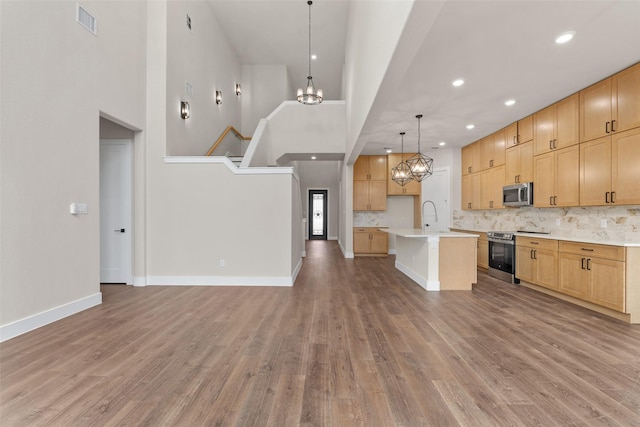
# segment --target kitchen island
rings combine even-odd
[[[396,236],[396,256],[395,267],[428,291],[453,290],[472,290],[472,284],[477,282],[477,241],[478,235],[456,232],[444,231],[423,231],[419,229],[399,229],[389,228],[380,230]]]

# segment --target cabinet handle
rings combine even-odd
[[[557,206],[557,196],[553,196],[553,202],[554,206]]]
[[[519,183],[520,181],[520,175],[516,175],[515,180],[516,183]]]
[[[611,192],[611,203],[616,203],[615,200],[615,191],[613,192]]]
[[[591,269],[591,259],[589,258],[587,258],[587,265],[586,269],[590,271]]]
[[[595,249],[585,248],[581,248],[582,252],[583,251],[593,252],[594,250]]]
[[[530,259],[534,259],[534,251],[532,248],[530,251]]]
[[[490,201],[489,206],[491,208],[493,208],[493,201]]]
[[[553,147],[554,149],[557,148],[557,139],[553,139]]]
[[[610,192],[606,192],[605,195],[605,201],[608,205],[609,202],[610,204],[609,197]]]
[[[530,244],[537,245],[540,243],[536,242],[530,241]]]
[[[615,125],[616,120],[612,120],[611,123],[611,132],[615,132],[614,123]]]
[[[553,204],[553,196],[550,196],[549,199],[549,203],[551,207]]]
[[[518,144],[517,139],[517,135],[514,135],[513,138],[513,144],[514,146]]]
[[[581,269],[585,269],[585,258],[581,258]]]
[[[609,123],[611,122],[607,121],[605,125],[605,131],[607,134],[610,133],[609,128]]]
[[[469,166],[468,169],[468,173],[471,173],[471,166]]]
[[[538,260],[537,259],[537,250],[534,250],[534,259]]]

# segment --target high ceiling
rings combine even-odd
[[[406,131],[405,151],[416,150],[417,134],[416,114],[422,114],[422,151],[427,152],[443,141],[447,147],[462,147],[640,60],[640,1],[460,1],[450,0],[445,2],[411,64],[391,98],[377,101],[382,112],[365,131],[368,139],[362,154],[382,154],[384,146],[399,150],[399,131]],[[268,1],[209,0],[223,28],[243,64],[286,64],[296,87],[304,85],[307,72],[307,43],[308,7],[305,0]],[[317,87],[323,88],[326,99],[340,99],[349,6],[348,0],[316,0],[312,7],[312,51],[319,56],[312,64],[312,74]],[[553,42],[557,35],[568,30],[575,31],[575,38],[564,46]],[[464,78],[465,84],[457,89],[450,84],[455,78]],[[516,99],[516,104],[510,107],[503,105],[507,99]],[[475,124],[475,129],[467,130],[466,124]]]

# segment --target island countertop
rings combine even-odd
[[[446,231],[434,231],[417,229],[405,228],[380,228],[380,231],[386,232],[392,234],[403,237],[412,238],[426,238],[433,237],[460,238],[479,237],[479,235],[464,233],[460,232]]]

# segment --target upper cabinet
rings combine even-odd
[[[387,195],[391,196],[396,195],[404,195],[419,196],[421,193],[421,183],[414,180],[411,180],[403,186],[400,185],[391,179],[392,175],[392,169],[398,165],[401,161],[405,161],[415,155],[416,153],[394,153],[387,156],[388,173],[387,186]]]
[[[640,127],[632,130],[580,144],[580,205],[584,206],[626,204],[640,204],[640,167]]]
[[[586,142],[618,132],[622,132],[633,128],[640,127],[640,63],[620,72],[613,76],[580,91],[580,142]]]
[[[506,169],[504,185],[531,182],[533,179],[533,143],[524,143],[506,150]]]
[[[514,147],[515,146],[533,140],[533,116],[528,116],[510,125],[506,129],[506,148]]]
[[[544,154],[554,150],[568,147],[579,143],[579,94],[577,93],[538,112],[533,115],[533,129],[534,155]]]
[[[477,165],[479,157],[479,153],[477,151],[478,145],[475,143],[466,146],[462,148],[461,154],[462,164],[462,174],[466,175],[480,171]]]
[[[354,181],[386,181],[387,177],[387,156],[359,156],[354,165],[353,176]]]
[[[505,164],[506,129],[503,129],[491,135],[490,135],[475,143],[479,145],[480,159],[481,159],[480,166],[480,170],[501,166]]]
[[[359,156],[354,165],[353,174],[354,178],[353,187],[353,210],[358,211],[369,211],[386,210],[387,182],[387,156]]]

